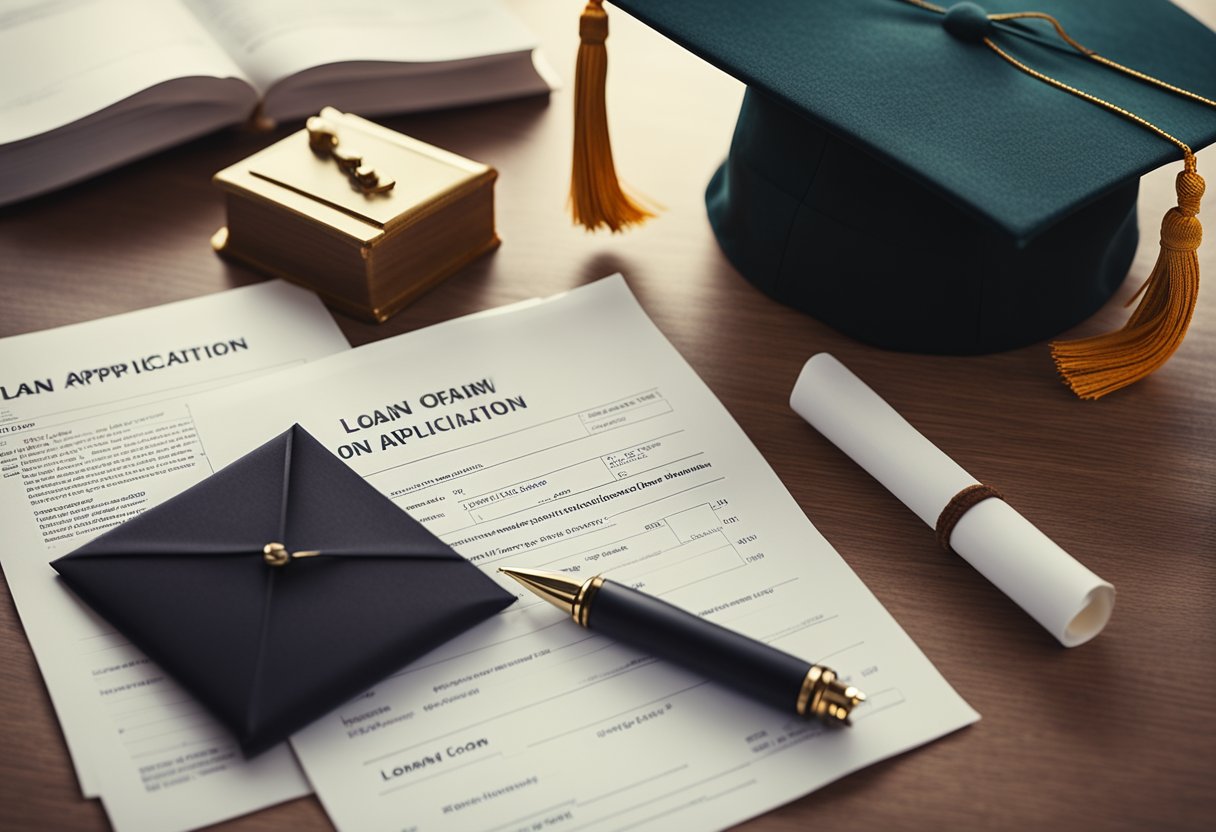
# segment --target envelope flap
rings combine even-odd
[[[419,562],[401,558],[367,559],[336,559],[309,561],[308,568],[275,570],[271,606],[263,632],[264,646],[250,702],[247,732],[242,745],[252,754],[328,709],[357,694],[509,605],[515,598],[462,559]]]
[[[437,558],[462,561],[459,555],[389,499],[370,487],[363,479],[297,424],[289,432],[288,456],[290,470],[287,489],[285,531],[282,541],[291,550],[316,550],[336,556]]]
[[[239,553],[260,554],[263,546],[280,534],[283,513],[285,457],[288,446],[288,434],[283,434],[178,495],[108,531],[55,563],[57,569],[78,559],[102,556],[158,555],[170,556],[189,555],[200,557],[221,556]]]
[[[53,564],[70,588],[209,707],[226,725],[244,724],[260,654],[268,577],[266,566],[256,557],[217,558],[208,556],[126,557],[120,555],[68,557]]]

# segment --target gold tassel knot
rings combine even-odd
[[[1162,222],[1159,257],[1148,278],[1128,303],[1140,302],[1123,328],[1115,332],[1069,341],[1052,342],[1052,353],[1058,369],[1069,387],[1083,399],[1096,399],[1142,379],[1163,365],[1181,344],[1195,309],[1199,288],[1199,266],[1197,252],[1202,240],[1202,227],[1197,217],[1205,187],[1204,181],[1197,171],[1193,155],[1187,153],[1185,169],[1175,178],[1179,206],[1167,210]]]

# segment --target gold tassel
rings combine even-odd
[[[1142,379],[1163,365],[1182,342],[1197,301],[1199,285],[1199,268],[1197,250],[1202,240],[1202,229],[1197,216],[1205,185],[1197,172],[1194,156],[1187,152],[1185,170],[1177,175],[1178,206],[1169,210],[1162,221],[1160,254],[1151,274],[1127,305],[1142,299],[1122,330],[1077,340],[1052,342],[1052,352],[1057,368],[1070,388],[1082,399],[1096,399]]]
[[[589,0],[580,19],[580,44],[576,64],[573,166],[570,193],[570,207],[574,221],[591,231],[606,226],[614,233],[655,216],[623,192],[614,167],[608,131],[605,97],[607,58],[605,43],[608,33],[608,21],[601,0]]]

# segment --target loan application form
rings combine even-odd
[[[49,562],[124,520],[176,494],[212,472],[183,401],[189,395],[254,378],[348,348],[345,339],[315,295],[277,280],[122,315],[0,340],[0,562],[58,716],[85,796],[100,796],[116,829],[189,830],[309,792],[286,744],[247,764],[233,739],[151,661],[61,585]]]
[[[213,462],[228,462],[298,422],[363,476],[520,599],[512,607],[400,671],[293,737],[292,744],[319,797],[339,830],[707,829],[727,826],[782,804],[868,764],[941,736],[978,719],[809,521],[726,410],[648,319],[619,275],[542,302],[494,315],[457,320],[369,345],[248,385],[209,394],[189,402],[202,440]],[[869,695],[847,730],[828,727],[747,700],[703,679],[587,631],[495,570],[500,566],[533,567],[590,577],[600,572],[809,660],[828,664]]]

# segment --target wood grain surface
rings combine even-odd
[[[567,86],[549,97],[382,120],[387,126],[497,167],[500,248],[379,327],[336,316],[352,343],[358,345],[495,305],[571,288],[615,271],[622,271],[647,312],[733,414],[815,524],[960,693],[984,716],[975,726],[859,773],[743,825],[747,830],[842,829],[1209,829],[1216,818],[1216,381],[1216,298],[1203,298],[1185,343],[1166,368],[1143,383],[1096,403],[1077,401],[1056,378],[1045,344],[983,357],[941,357],[884,352],[850,340],[753,290],[724,259],[704,218],[703,188],[728,147],[742,86],[617,12],[612,19],[609,102],[619,169],[632,186],[665,207],[660,218],[628,236],[590,235],[572,227],[564,212],[569,160],[570,92],[578,3],[514,2],[536,31]],[[263,279],[212,255],[207,238],[223,223],[222,198],[209,175],[283,135],[292,125],[270,136],[227,130],[45,197],[0,210],[0,336],[32,331],[210,293]],[[788,409],[788,395],[803,361],[822,350],[831,351],[973,475],[1000,488],[1012,504],[1067,550],[1118,588],[1115,612],[1105,632],[1087,646],[1066,650],[968,565],[939,551],[929,528]],[[52,707],[8,593],[0,601],[0,830],[107,830],[101,805],[81,798]],[[1145,277],[1156,255],[1155,230],[1173,199],[1173,168],[1145,177],[1140,208],[1145,240],[1124,288],[1076,333],[1106,332],[1126,319],[1122,304]],[[333,827],[311,796],[220,825],[230,830],[325,830]],[[1208,281],[1216,279],[1215,240],[1200,254]],[[1191,0],[1193,12],[1216,20],[1211,0]],[[1200,171],[1216,171],[1216,153],[1200,154]]]

